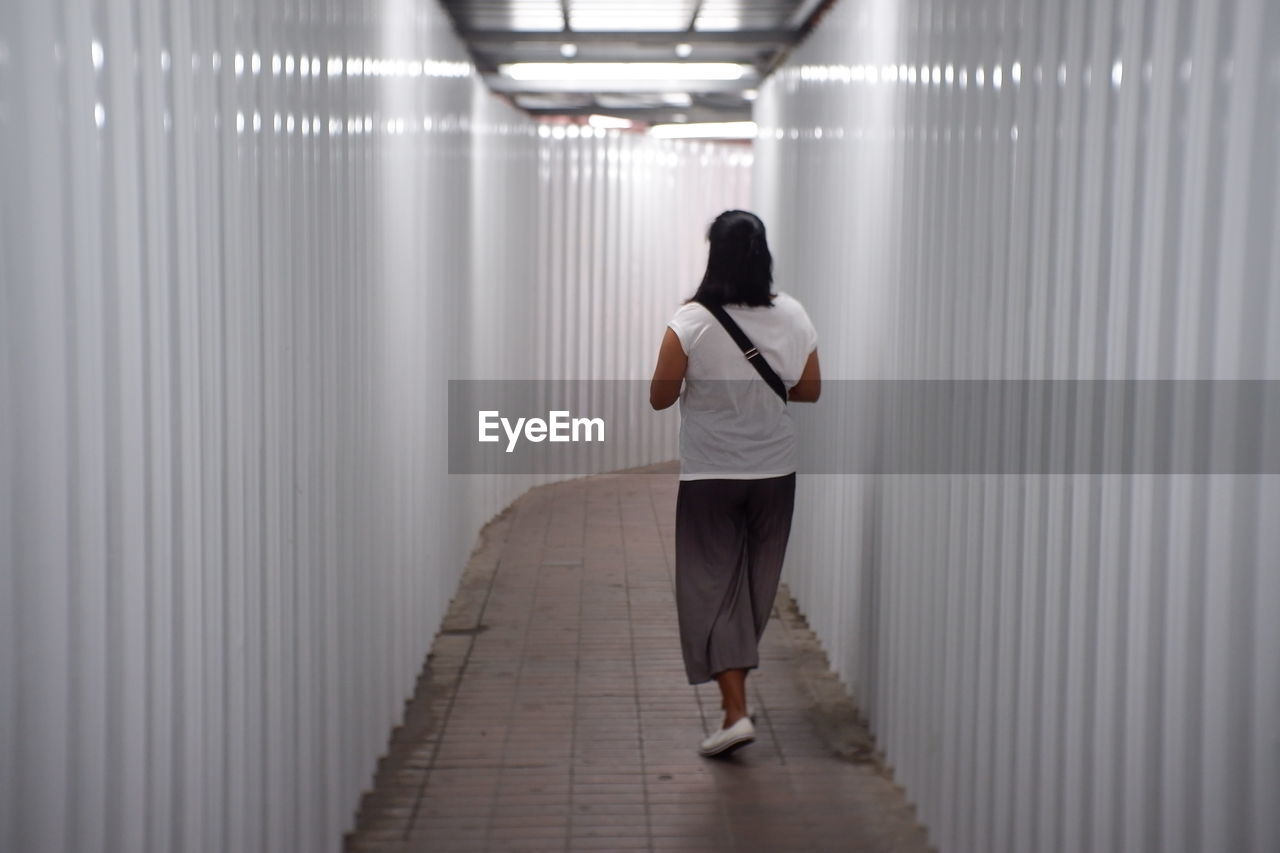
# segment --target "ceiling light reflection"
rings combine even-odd
[[[747,66],[734,63],[671,63],[619,62],[585,63],[527,62],[499,65],[499,72],[513,80],[527,81],[570,80],[574,81],[619,80],[664,81],[684,79],[689,80],[728,81],[741,79],[748,71]]]

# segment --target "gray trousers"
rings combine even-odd
[[[759,664],[758,645],[773,607],[790,530],[794,503],[795,473],[781,477],[764,479],[716,479],[680,481],[677,498],[675,540],[676,552],[676,599],[682,651],[689,684],[705,683],[726,669],[755,669]]]

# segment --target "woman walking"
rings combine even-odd
[[[754,740],[754,726],[747,709],[745,682],[748,672],[758,666],[758,645],[773,605],[790,529],[795,489],[796,435],[787,402],[814,402],[819,398],[820,382],[815,329],[800,302],[772,289],[772,263],[763,223],[752,213],[732,209],[718,216],[708,231],[709,251],[706,271],[695,296],[676,311],[664,335],[651,385],[651,405],[661,411],[679,400],[681,469],[676,514],[676,598],[683,659],[690,684],[717,681],[725,714],[721,728],[702,741],[698,749],[703,756],[724,755]]]

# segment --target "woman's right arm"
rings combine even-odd
[[[816,347],[809,355],[799,380],[789,391],[788,400],[795,402],[816,402],[819,398],[821,390],[821,377]]]
[[[663,410],[674,404],[679,397],[683,380],[687,369],[688,359],[675,332],[668,326],[661,345],[657,364],[651,381],[650,398],[651,406],[656,410]]]

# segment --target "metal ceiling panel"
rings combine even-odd
[[[441,0],[489,87],[530,113],[572,115],[617,102],[617,94],[629,97],[627,113],[643,122],[648,109],[653,121],[692,120],[669,102],[672,94],[684,93],[700,120],[740,120],[750,116],[749,93],[803,36],[819,9],[835,0],[506,0]],[[622,82],[591,79],[570,68],[564,80],[514,80],[502,67],[527,62],[552,63],[672,63],[671,77],[657,81]],[[752,69],[739,80],[711,85],[682,77],[679,63],[730,62]]]
[[[734,31],[754,29],[770,29],[783,28],[801,3],[795,0],[704,0],[694,24],[695,29],[701,31]]]
[[[556,32],[564,29],[564,20],[561,0],[446,0],[443,5],[460,29],[472,29],[502,31],[521,31]]]
[[[689,29],[698,10],[698,3],[694,0],[650,0],[644,3],[622,2],[615,0],[571,0],[568,4],[570,29],[576,31],[648,31],[677,32]]]

